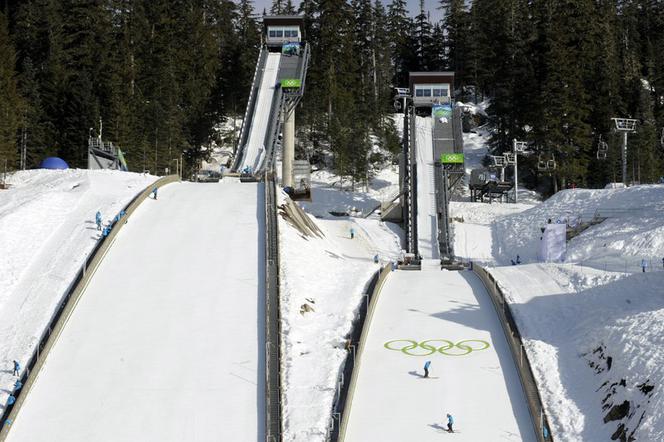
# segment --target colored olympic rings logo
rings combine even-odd
[[[464,356],[476,351],[481,351],[490,347],[489,343],[483,340],[462,340],[456,343],[443,339],[434,339],[418,342],[414,340],[404,339],[387,341],[384,345],[385,349],[400,351],[405,354],[411,356],[428,356],[437,352],[444,355],[451,356]],[[443,345],[431,345],[431,343],[443,343]]]

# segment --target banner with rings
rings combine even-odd
[[[385,342],[384,347],[389,350],[399,351],[408,356],[428,356],[437,353],[447,356],[465,356],[478,351],[482,351],[487,349],[491,346],[487,341],[474,339],[463,340],[456,342],[444,339],[431,339],[418,342],[410,339],[398,339]]]

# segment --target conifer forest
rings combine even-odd
[[[269,10],[258,10],[250,0],[3,0],[0,5],[0,167],[5,159],[10,170],[21,168],[20,152],[25,147],[27,168],[36,167],[45,156],[57,155],[74,167],[85,167],[88,138],[103,123],[103,137],[122,146],[131,170],[162,173],[172,159],[182,155],[189,170],[205,158],[219,122],[243,116],[261,42],[261,16],[302,14],[305,19],[304,37],[311,49],[306,93],[298,111],[298,154],[361,182],[372,174],[372,140],[378,140],[385,149],[397,153],[400,143],[394,122],[393,88],[407,86],[409,71],[455,71],[455,100],[462,102],[488,102],[486,121],[468,121],[468,126],[488,124],[495,154],[511,149],[513,139],[525,140],[537,154],[524,159],[519,174],[530,187],[549,179],[552,189],[570,185],[597,187],[620,179],[620,136],[614,130],[613,116],[638,119],[637,130],[629,139],[628,175],[631,182],[654,183],[664,174],[664,2],[652,0],[443,0],[436,3],[420,1],[419,10],[409,10],[405,0],[275,0]],[[553,178],[538,176],[537,157],[554,156],[559,165]],[[609,144],[607,160],[596,158],[600,139]]]

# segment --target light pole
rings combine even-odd
[[[637,119],[612,118],[615,124],[616,130],[623,133],[622,163],[622,179],[625,186],[627,185],[627,143],[628,133],[636,131],[636,127]]]

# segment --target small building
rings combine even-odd
[[[441,104],[450,103],[453,97],[454,79],[454,72],[446,71],[442,72],[410,72],[409,77],[409,88],[412,93],[413,102],[416,107],[430,107],[435,104]]]
[[[263,19],[263,29],[265,42],[268,47],[277,47],[281,48],[284,44],[303,42],[304,18],[301,16],[283,16],[265,16]]]

